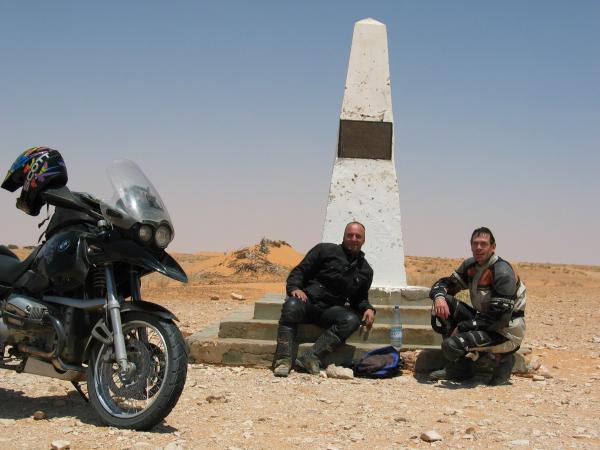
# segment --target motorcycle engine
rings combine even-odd
[[[15,294],[5,301],[0,302],[0,343],[12,345],[22,342],[27,342],[35,345],[39,348],[46,348],[46,341],[51,342],[54,332],[51,326],[46,323],[45,318],[49,312],[47,306],[32,298],[23,295]]]
[[[32,298],[17,294],[10,297],[3,305],[2,312],[2,316],[7,324],[13,326],[22,327],[28,324],[37,325],[43,325],[43,320],[48,311],[47,306]]]

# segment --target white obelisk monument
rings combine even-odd
[[[363,250],[374,271],[373,288],[393,291],[406,286],[406,278],[398,183],[394,163],[394,132],[386,26],[370,17],[357,22],[354,27],[349,63],[340,119],[337,152],[332,175],[323,236],[323,242],[341,242],[344,226],[351,221],[359,221],[366,226],[366,241]]]

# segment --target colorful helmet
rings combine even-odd
[[[66,185],[68,179],[66,166],[62,157],[58,151],[45,147],[33,147],[22,153],[11,166],[1,186],[8,191],[13,192],[22,186],[21,196],[17,199],[17,208],[32,216],[37,216],[44,202],[40,197],[40,193],[49,188],[58,188]]]

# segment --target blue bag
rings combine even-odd
[[[401,370],[404,366],[404,362],[398,351],[392,346],[388,346],[373,350],[365,354],[353,367],[354,375],[358,377],[373,378],[390,378],[401,374]]]

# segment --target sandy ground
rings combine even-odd
[[[92,409],[85,404],[69,383],[0,370],[0,448],[50,448],[51,441],[66,440],[72,449],[101,448],[130,449],[180,448],[253,449],[290,448],[322,449],[477,448],[600,448],[600,331],[596,328],[600,317],[600,267],[521,263],[515,266],[528,287],[527,330],[526,343],[553,376],[542,381],[513,376],[512,385],[499,387],[472,384],[430,383],[416,378],[409,371],[392,380],[335,380],[294,373],[288,379],[277,379],[266,369],[190,365],[185,390],[177,406],[163,423],[150,432],[138,432],[108,428],[101,425]],[[153,276],[144,281],[144,296],[175,311],[185,334],[197,331],[218,321],[243,303],[251,303],[267,292],[283,292],[285,275],[252,273],[213,269],[232,256],[220,254],[177,255],[190,275],[190,284],[183,286]],[[407,257],[407,269],[410,284],[426,285],[456,267],[458,260]],[[421,433],[436,430],[443,440],[429,444],[420,438]],[[300,255],[283,257],[278,264],[283,268],[296,263]],[[31,418],[36,410],[44,411],[49,418],[37,421]],[[243,301],[229,299],[232,292],[244,295]]]

